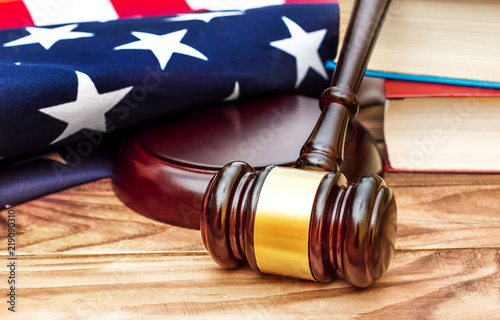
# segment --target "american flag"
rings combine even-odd
[[[330,76],[324,65],[335,57],[338,43],[339,8],[337,4],[330,1],[317,1],[299,4],[294,1],[227,1],[239,6],[216,11],[206,11],[222,5],[225,1],[100,1],[94,0],[85,2],[77,0],[69,1],[76,9],[81,3],[80,16],[69,14],[64,18],[55,14],[44,20],[40,18],[40,3],[53,3],[61,5],[61,1],[0,1],[0,22],[5,12],[1,6],[17,8],[4,22],[4,27],[25,26],[21,28],[0,30],[0,158],[0,206],[11,205],[74,185],[109,175],[113,153],[101,141],[112,144],[107,137],[128,127],[190,108],[201,107],[217,101],[242,98],[268,92],[293,92],[317,97],[328,85]],[[77,166],[70,152],[81,145],[80,141],[99,142]],[[145,3],[154,3],[158,10],[146,9]],[[154,13],[174,15],[148,17]],[[99,11],[94,2],[107,8]],[[120,19],[131,16],[144,18]],[[280,4],[259,7],[274,2]],[[52,12],[65,11],[59,7]]]

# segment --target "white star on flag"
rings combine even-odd
[[[64,139],[85,128],[92,130],[106,132],[106,122],[105,113],[115,106],[118,102],[122,100],[125,96],[132,88],[132,86],[107,93],[99,94],[93,82],[86,74],[76,71],[78,82],[77,97],[75,101],[41,109],[39,111],[59,120],[67,123],[65,130],[54,140],[49,144],[53,144]]]
[[[165,19],[167,21],[185,21],[198,20],[206,22],[204,23],[209,23],[212,19],[222,17],[226,17],[243,15],[245,13],[242,11],[222,11],[220,12],[212,12],[194,13],[182,14],[175,17],[173,17]]]
[[[8,47],[35,44],[37,43],[47,50],[49,50],[53,45],[59,41],[64,40],[75,39],[88,37],[92,37],[95,35],[92,33],[73,31],[73,30],[78,27],[78,23],[69,25],[53,28],[27,27],[26,30],[31,35],[26,36],[10,42],[4,44],[3,46]]]
[[[282,19],[290,32],[291,38],[288,38],[271,42],[270,45],[283,51],[291,55],[296,58],[297,75],[295,87],[296,89],[306,76],[309,69],[310,68],[320,74],[323,78],[328,79],[328,76],[323,63],[318,53],[318,50],[326,34],[327,30],[323,29],[307,33],[297,24],[288,18],[283,16]]]
[[[136,50],[149,50],[154,54],[163,70],[164,70],[167,64],[174,53],[177,53],[190,56],[207,61],[207,57],[197,50],[185,44],[181,43],[181,41],[187,32],[187,29],[176,31],[162,35],[158,35],[144,32],[132,32],[132,34],[140,40],[119,46],[114,48],[114,50],[125,50],[129,49]]]

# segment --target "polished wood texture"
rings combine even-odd
[[[294,95],[268,95],[220,105],[184,113],[145,127],[127,141],[118,156],[113,175],[114,188],[119,198],[128,206],[139,213],[159,221],[190,228],[199,228],[201,207],[204,193],[210,180],[228,161],[237,160],[248,162],[258,170],[270,164],[290,166],[295,162],[303,141],[319,117],[318,99]],[[357,121],[353,121],[348,129],[346,145],[344,156],[346,160],[340,169],[351,182],[366,174],[376,174],[382,171],[382,160],[375,141],[369,132]],[[383,102],[383,86],[373,80],[366,86],[360,100],[366,105]]]
[[[398,198],[399,222],[395,254],[388,271],[381,279],[367,290],[357,290],[340,278],[327,284],[257,274],[248,267],[228,272],[220,268],[205,251],[198,231],[175,227],[148,219],[128,209],[115,196],[107,179],[66,190],[16,207],[18,270],[18,308],[15,316],[8,313],[5,304],[0,305],[0,319],[162,319],[167,318],[240,319],[498,319],[500,275],[500,175],[490,175],[487,184],[480,184],[484,176],[452,174],[412,174],[392,173],[386,179]],[[3,226],[0,241],[0,259],[6,261],[6,234]],[[6,287],[7,268],[0,267],[0,292],[4,294]],[[0,213],[2,226],[8,213],[5,209]]]

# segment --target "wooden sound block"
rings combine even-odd
[[[293,166],[303,143],[306,140],[320,115],[317,99],[293,95],[271,95],[214,106],[210,106],[174,116],[159,123],[145,128],[127,142],[119,154],[112,178],[114,190],[123,203],[140,214],[156,220],[179,226],[196,229],[200,228],[200,217],[203,195],[211,178],[227,163],[238,159],[248,163],[258,170],[268,165]],[[382,163],[381,156],[371,135],[360,123],[353,120],[348,129],[344,159],[341,170],[351,183],[366,174],[376,174],[382,171]]]

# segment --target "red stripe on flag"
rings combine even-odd
[[[29,26],[33,26],[34,23],[28,10],[22,1],[18,0],[12,0],[8,1],[3,1],[0,3],[1,7],[0,12],[0,29],[16,28],[20,27]]]
[[[187,5],[185,0],[150,0],[134,1],[110,0],[120,18],[122,18],[152,16],[166,15],[182,13],[192,12],[191,8]]]

